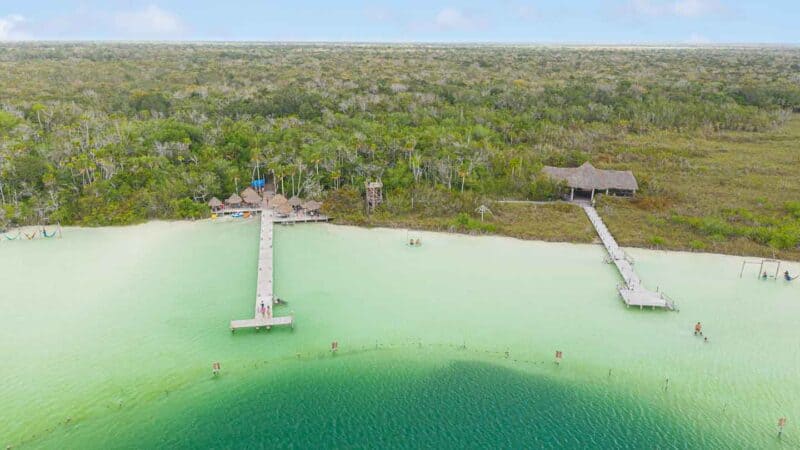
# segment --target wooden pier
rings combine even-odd
[[[608,253],[610,260],[616,267],[625,282],[618,287],[618,291],[628,307],[633,306],[659,308],[674,310],[676,305],[662,293],[651,291],[643,287],[640,279],[633,268],[631,259],[617,243],[593,206],[586,204],[581,205],[600,238]]]
[[[239,329],[260,328],[268,329],[274,326],[288,325],[293,327],[294,319],[292,315],[277,317],[272,314],[275,303],[274,291],[273,248],[273,229],[275,223],[320,222],[329,220],[327,216],[317,215],[303,215],[293,214],[286,217],[276,217],[274,211],[267,209],[259,209],[254,211],[261,212],[261,227],[260,234],[257,285],[254,309],[254,319],[233,320],[229,323],[232,333]]]
[[[286,216],[280,216],[271,210],[258,207],[253,207],[251,208],[245,207],[239,208],[226,208],[214,211],[212,213],[223,217],[239,213],[250,213],[252,216],[266,212],[271,214],[272,223],[285,224],[303,223],[314,222],[327,222],[331,220],[330,217],[320,214],[315,214],[293,213]]]

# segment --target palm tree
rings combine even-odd
[[[492,214],[492,211],[486,206],[482,204],[475,211],[481,214],[481,220],[483,223],[484,219],[484,215],[488,213],[488,214]]]

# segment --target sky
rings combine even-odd
[[[162,0],[142,1],[120,0],[0,0],[0,41],[39,40],[262,41],[425,42],[471,42],[600,44],[800,44],[800,0],[465,0],[461,1],[403,0]]]

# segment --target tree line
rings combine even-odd
[[[206,201],[213,195],[222,198],[245,187],[257,173],[267,174],[280,193],[320,199],[341,191],[358,192],[366,179],[382,179],[386,191],[415,208],[452,204],[455,195],[497,198],[546,199],[558,196],[557,186],[539,175],[542,165],[577,165],[589,159],[598,146],[624,135],[673,130],[689,132],[731,130],[758,132],[781,126],[793,112],[800,112],[800,51],[789,49],[581,49],[498,46],[159,44],[76,44],[21,43],[0,45],[0,226],[46,223],[93,225],[124,224],[157,218],[193,218],[207,215]]]

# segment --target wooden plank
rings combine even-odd
[[[625,284],[623,288],[619,288],[619,293],[627,305],[645,307],[643,306],[673,309],[674,305],[670,302],[660,293],[651,291],[643,287],[641,280],[634,270],[630,259],[618,244],[592,205],[584,204],[582,206],[586,214],[596,231]]]
[[[258,328],[265,328],[275,326],[293,325],[293,316],[283,316],[281,317],[245,319],[243,320],[234,320],[230,322],[230,329],[233,330]]]

